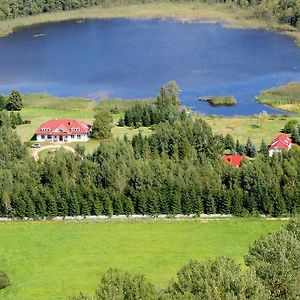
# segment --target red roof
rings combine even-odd
[[[291,148],[292,140],[287,134],[279,134],[277,138],[273,139],[273,140],[269,148],[269,150],[271,150],[275,148],[279,148],[283,150],[287,151]]]
[[[240,155],[224,155],[223,157],[223,161],[230,164],[234,167],[239,168],[241,166],[241,162],[244,160],[244,156]]]
[[[43,124],[36,130],[35,134],[56,135],[65,135],[82,134],[86,134],[90,131],[91,125],[81,121],[64,119],[52,119],[54,120],[50,120]]]

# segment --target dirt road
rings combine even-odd
[[[64,144],[54,144],[56,145],[51,145],[41,146],[41,148],[31,148],[31,152],[32,158],[33,156],[35,160],[38,160],[38,156],[41,151],[48,150],[58,150],[56,149],[62,148],[73,153],[75,153],[75,152],[74,148],[71,147]]]

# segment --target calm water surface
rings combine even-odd
[[[261,90],[300,79],[300,50],[290,38],[274,33],[261,30],[242,30],[224,29],[218,24],[184,23],[168,20],[139,20],[115,19],[113,20],[92,20],[81,23],[75,21],[44,25],[22,30],[0,40],[0,93],[6,93],[13,89],[18,89],[24,92],[45,92],[60,96],[83,96],[97,99],[105,97],[115,97],[130,98],[155,96],[161,85],[171,80],[176,80],[182,90],[181,98],[184,104],[206,114],[243,115],[258,113],[266,109],[270,114],[273,110],[256,103],[254,98]],[[195,98],[210,95],[234,95],[238,100],[236,107],[221,107],[215,108],[206,103],[198,102]]]

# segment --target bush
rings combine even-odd
[[[284,125],[283,132],[289,134],[291,134],[296,128],[297,130],[298,121],[296,120],[291,120],[289,121]]]
[[[299,239],[300,235],[300,222],[294,221],[285,228],[278,232],[270,234],[259,239],[250,247],[249,252],[245,260],[246,264],[253,270],[264,285],[271,293],[271,299],[282,299],[287,300],[300,299],[300,293],[300,243]]]
[[[153,300],[158,299],[158,292],[155,286],[146,280],[143,275],[133,275],[129,273],[116,269],[109,269],[102,277],[99,285],[95,292],[95,296],[91,299],[97,300],[126,299],[142,299]],[[70,298],[73,300],[87,300],[92,298],[88,298],[90,297],[81,293],[77,296]]]
[[[177,274],[177,280],[171,283],[163,299],[213,299],[217,300],[228,299],[250,299],[255,300],[268,298],[268,294],[253,273],[249,272],[243,272],[241,266],[231,259],[223,257],[219,257],[219,258],[205,262],[191,261],[180,269]]]
[[[4,271],[0,270],[0,289],[4,289],[5,288],[9,285],[10,285],[10,282],[8,276]]]

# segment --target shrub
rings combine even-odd
[[[8,276],[4,271],[0,270],[0,289],[4,289],[5,288],[9,285],[10,285],[10,282]]]
[[[219,257],[219,258],[202,263],[197,261],[190,261],[188,264],[181,268],[177,274],[177,280],[171,283],[166,293],[166,299],[213,299],[217,300],[228,299],[267,299],[268,295],[259,281],[255,277],[253,273],[242,271],[241,266],[231,259],[223,257]]]
[[[300,226],[299,222],[292,222],[285,228],[278,232],[262,237],[251,246],[248,254],[245,260],[246,264],[253,269],[258,277],[271,294],[271,299],[282,299],[286,300],[299,299],[300,295],[300,243],[299,238]]]

